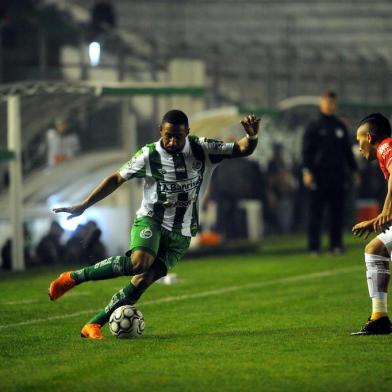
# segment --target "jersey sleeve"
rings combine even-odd
[[[129,180],[133,178],[144,178],[146,175],[146,168],[144,156],[143,149],[138,150],[134,156],[119,169],[119,173],[125,180]]]
[[[220,162],[225,159],[231,158],[233,154],[234,142],[230,143],[225,143],[221,141],[213,139],[203,138],[199,138],[199,142],[209,160],[212,164],[216,164]]]
[[[388,169],[388,168],[392,161],[392,142],[389,142],[386,147],[382,155],[384,163],[385,168]]]

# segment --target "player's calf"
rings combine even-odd
[[[92,281],[109,279],[121,276],[133,276],[144,272],[148,270],[154,261],[154,257],[150,254],[143,251],[137,250],[132,253],[131,257],[125,256],[113,256],[99,262],[91,266],[72,272],[71,275],[74,280],[78,284],[88,281]]]
[[[368,243],[365,248],[365,255],[366,273],[369,295],[372,301],[372,313],[367,322],[359,332],[352,333],[352,335],[361,335],[390,334],[392,331],[392,326],[388,314],[387,303],[388,289],[390,278],[390,269],[389,265],[390,261],[389,249],[387,249],[384,243],[382,233],[379,236]]]
[[[143,274],[144,273],[148,271],[154,262],[155,258],[154,256],[147,252],[140,250],[136,250],[134,251],[133,251],[131,256],[132,268],[133,275]]]
[[[99,262],[91,266],[70,272],[66,272],[62,274],[50,284],[49,293],[50,299],[54,301],[62,296],[66,292],[74,287],[74,286],[87,281],[93,280],[100,280],[109,279],[120,276],[129,276],[134,275],[131,259],[126,256],[114,256]]]

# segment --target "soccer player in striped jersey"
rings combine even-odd
[[[381,213],[373,219],[356,224],[352,230],[353,234],[366,239],[373,231],[380,231],[379,235],[370,241],[365,248],[365,258],[367,281],[369,293],[372,300],[372,313],[367,322],[359,332],[352,333],[352,335],[363,335],[388,334],[392,332],[392,328],[387,309],[387,299],[390,276],[390,263],[392,247],[392,165],[392,149],[391,126],[387,118],[379,113],[373,113],[361,120],[357,132],[357,139],[360,151],[367,160],[371,161],[378,159],[380,167],[387,182],[387,193]]]
[[[50,284],[49,295],[53,302],[73,287],[87,281],[108,279],[120,276],[132,276],[131,282],[113,296],[108,305],[91,319],[82,329],[81,336],[86,338],[103,339],[101,328],[107,322],[112,312],[117,308],[124,305],[133,305],[150,285],[167,273],[185,253],[189,246],[191,238],[198,231],[198,218],[199,202],[212,174],[213,169],[224,159],[249,156],[257,146],[260,119],[253,115],[245,116],[241,122],[247,136],[233,143],[224,143],[220,141],[190,135],[187,115],[180,110],[171,110],[164,115],[160,127],[160,138],[157,142],[144,146],[124,165],[116,172],[105,178],[97,188],[93,190],[86,200],[75,206],[54,209],[55,213],[64,212],[69,213],[69,219],[80,215],[88,208],[113,192],[126,181],[135,178],[144,178],[144,190],[142,203],[132,227],[130,249],[125,256],[114,256],[82,269],[63,273]],[[229,179],[235,187],[235,179]]]

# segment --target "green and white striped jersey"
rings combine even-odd
[[[180,233],[185,236],[194,236],[198,229],[198,220],[199,202],[209,182],[213,170],[223,159],[232,157],[234,143],[224,143],[220,141],[192,136],[188,136],[184,147],[181,152],[174,154],[169,154],[162,146],[160,141],[144,146],[134,155],[132,159],[120,168],[119,173],[126,180],[133,178],[144,178],[144,190],[141,208],[137,212],[137,217],[149,216],[160,222],[165,229]]]

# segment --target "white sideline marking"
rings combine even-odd
[[[352,267],[350,268],[346,268],[299,275],[274,280],[228,287],[220,289],[208,291],[187,295],[182,295],[174,297],[168,297],[144,302],[140,303],[140,306],[144,306],[177,301],[220,295],[240,290],[265,287],[276,284],[289,283],[333,276],[340,274],[347,274],[364,269],[361,267]],[[95,310],[86,310],[69,314],[54,316],[42,319],[36,319],[22,322],[3,325],[0,325],[0,330],[8,328],[29,325],[45,322],[75,317],[86,314],[90,314],[102,310],[102,308]]]
[[[8,301],[0,302],[0,305],[20,305],[27,304],[40,303],[47,302],[47,298],[46,300],[35,298],[37,299],[32,299],[13,301]],[[67,295],[67,297],[74,296],[87,296],[91,295],[91,292],[83,291],[79,292],[72,292]]]

